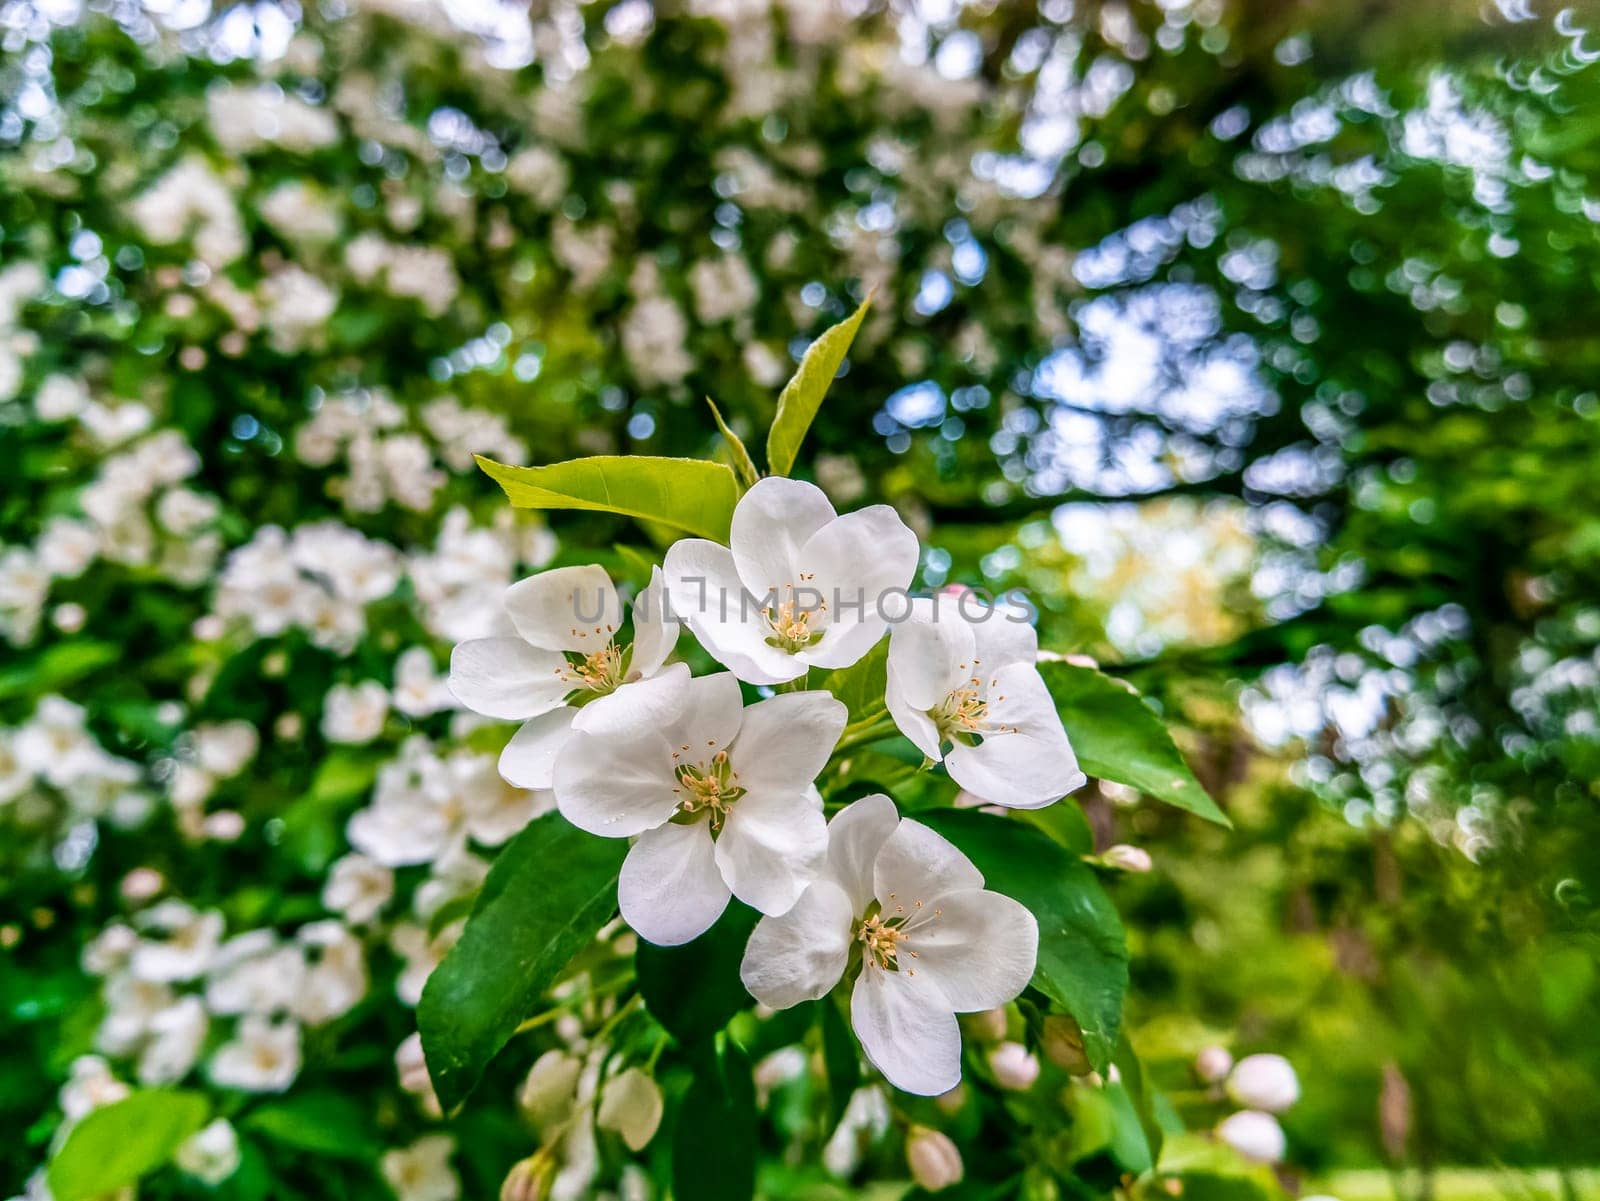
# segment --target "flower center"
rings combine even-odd
[[[611,640],[604,648],[586,655],[579,652],[566,652],[566,665],[557,670],[560,677],[578,689],[602,695],[612,692],[623,683],[625,667],[623,651]]]
[[[879,914],[873,913],[861,920],[856,927],[855,938],[863,946],[863,961],[867,966],[891,970],[899,970],[897,960],[900,944],[909,941],[908,935],[901,927],[902,918],[885,919]]]
[[[941,741],[971,743],[984,731],[988,707],[978,676],[973,676],[961,687],[952,691],[928,713],[936,725]]]
[[[678,784],[673,791],[679,799],[678,812],[672,820],[687,824],[708,816],[713,834],[719,833],[732,807],[747,791],[739,786],[737,774],[732,770],[728,751],[717,751],[707,762],[693,764],[677,762],[673,771]],[[674,752],[675,761],[681,752]]]
[[[788,599],[766,607],[764,615],[771,632],[766,643],[792,654],[815,644],[823,635],[823,631],[811,631],[809,624],[812,616],[825,610],[826,604],[819,595],[814,604],[801,604],[794,585],[788,585]],[[815,578],[813,574],[801,574],[802,582]]]

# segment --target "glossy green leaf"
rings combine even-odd
[[[134,1092],[122,1100],[91,1111],[72,1130],[63,1146],[48,1167],[47,1180],[55,1201],[88,1201],[136,1183],[141,1177],[167,1163],[179,1145],[203,1126],[209,1115],[209,1103],[201,1093],[167,1089],[156,1089]]]
[[[824,332],[807,349],[796,372],[780,394],[776,414],[767,438],[767,459],[770,472],[784,477],[790,474],[804,438],[868,311],[872,300],[868,296],[851,316]]]
[[[733,1041],[724,1038],[720,1052],[704,1054],[697,1065],[696,1074],[679,1107],[673,1139],[673,1194],[678,1201],[748,1201],[754,1194],[757,1125],[758,1117],[750,1059]]]
[[[1040,809],[1015,811],[1016,817],[1038,828],[1059,845],[1076,855],[1088,855],[1094,851],[1094,833],[1081,807],[1070,797]]]
[[[755,910],[734,900],[712,928],[695,940],[677,947],[658,946],[640,941],[635,960],[640,991],[651,1014],[682,1043],[703,1040],[722,1028],[736,1012],[754,1003],[741,982],[739,970],[746,944],[760,916]]]
[[[268,1102],[253,1110],[240,1122],[240,1126],[282,1147],[330,1157],[371,1163],[383,1149],[375,1133],[369,1109],[352,1096],[326,1091],[315,1091]]]
[[[567,509],[611,512],[725,543],[740,488],[733,471],[724,464],[700,460],[641,456],[593,456],[540,467],[515,467],[477,456],[478,465],[501,486],[514,507],[547,510]]]
[[[886,636],[862,658],[849,667],[815,673],[809,685],[812,689],[826,689],[847,707],[848,714],[847,729],[864,729],[880,718],[888,715],[885,701],[888,641]]]
[[[1103,1072],[1115,1052],[1128,980],[1128,955],[1121,921],[1094,873],[1080,859],[1028,823],[969,810],[919,812],[914,816],[958,846],[984,875],[987,887],[1012,897],[1027,907],[1038,921],[1040,937],[1038,961],[1032,984],[1079,1022],[1083,1035],[1085,1051],[1093,1067]]]
[[[1090,775],[1138,789],[1149,796],[1226,827],[1232,825],[1193,774],[1159,717],[1129,684],[1093,669],[1063,662],[1044,662],[1039,665],[1083,770]]]
[[[416,1013],[426,1059],[438,1098],[447,1110],[455,1108],[471,1091],[488,1062],[504,1045],[569,962],[614,914],[616,881],[626,849],[625,840],[598,838],[578,830],[554,812],[535,820],[499,853],[461,938],[429,978]]]

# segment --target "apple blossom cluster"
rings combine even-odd
[[[366,953],[359,939],[338,920],[321,920],[302,925],[289,940],[270,929],[248,930],[226,938],[226,920],[218,910],[200,910],[171,895],[106,928],[84,948],[84,969],[101,978],[104,1015],[95,1036],[95,1050],[103,1055],[132,1061],[134,1078],[143,1086],[177,1084],[200,1065],[213,1084],[246,1092],[281,1092],[291,1085],[301,1069],[302,1027],[317,1027],[344,1015],[368,993]],[[227,1032],[220,1043],[205,1051],[215,1024]]]
[[[451,471],[461,472],[470,469],[475,453],[519,463],[527,456],[526,444],[509,433],[504,415],[463,407],[454,397],[444,396],[426,404],[419,413],[422,431],[408,428],[410,411],[384,392],[359,391],[320,398],[312,417],[295,432],[294,451],[300,462],[319,469],[341,464],[347,473],[329,480],[328,489],[352,513],[374,513],[391,503],[419,513],[431,510]]]
[[[677,946],[708,932],[734,897],[764,915],[745,951],[742,975],[751,995],[776,1010],[823,997],[852,975],[852,1023],[869,1059],[901,1090],[931,1095],[948,1091],[960,1080],[961,1040],[954,1014],[994,1008],[1018,996],[1033,974],[1039,930],[1027,908],[992,890],[961,851],[880,794],[858,800],[827,821],[818,784],[852,716],[830,690],[806,688],[811,669],[843,671],[859,663],[888,635],[886,708],[893,724],[982,803],[1025,809],[1049,804],[1086,782],[1036,664],[1037,638],[1024,610],[950,605],[910,597],[919,541],[891,507],[880,505],[841,515],[812,484],[772,476],[754,484],[733,510],[728,546],[696,537],[676,542],[634,601],[627,621],[615,586],[599,567],[565,567],[532,576],[507,590],[504,609],[516,635],[468,640],[453,652],[449,685],[459,702],[484,716],[525,722],[506,745],[498,767],[508,783],[552,797],[563,817],[590,834],[632,840],[617,883],[621,917],[648,942]],[[679,636],[679,616],[723,670],[695,678],[686,663],[668,663]],[[747,705],[745,685],[765,691]]]
[[[30,718],[16,728],[0,728],[0,816],[9,837],[16,839],[39,830],[52,837],[60,831],[77,829],[80,823],[103,819],[127,827],[142,821],[156,805],[145,771],[139,763],[108,752],[87,727],[87,713],[82,706],[55,694],[41,697]],[[74,863],[92,849],[92,838],[85,846],[69,841],[56,847],[56,860]]]
[[[39,421],[73,423],[70,438],[77,452],[88,459],[103,455],[94,476],[77,493],[77,513],[58,513],[47,518],[34,544],[0,547],[0,635],[15,646],[32,644],[53,592],[67,592],[97,560],[151,571],[183,587],[197,587],[208,579],[224,544],[215,527],[220,509],[218,500],[183,483],[199,471],[200,458],[177,429],[151,430],[152,410],[133,402],[110,407],[91,399],[80,380],[57,374],[42,382],[33,402]],[[85,610],[76,600],[63,599],[50,613],[52,623],[61,633],[76,633],[85,623]]]

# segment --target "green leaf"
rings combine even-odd
[[[0,700],[26,694],[39,695],[58,690],[118,660],[123,654],[122,648],[110,643],[80,640],[55,644],[47,648],[27,661],[0,673]]]
[[[968,810],[919,811],[914,817],[951,841],[969,857],[984,876],[988,888],[1009,895],[1027,907],[1038,921],[1040,937],[1038,961],[1032,984],[1073,1017],[1082,1028],[1085,1050],[1092,1066],[1103,1072],[1115,1053],[1128,977],[1128,956],[1121,921],[1092,870],[1076,856],[1027,823]]]
[[[477,456],[478,465],[502,487],[514,507],[536,509],[568,509],[611,512],[725,543],[740,488],[733,471],[724,464],[699,460],[643,456],[592,456],[541,467],[514,467]]]
[[[93,1110],[74,1127],[47,1171],[48,1184],[55,1201],[84,1201],[114,1192],[138,1181],[141,1177],[168,1162],[177,1147],[204,1125],[209,1115],[209,1103],[202,1094],[190,1091],[157,1089],[134,1092],[121,1101]]]
[[[498,855],[460,940],[428,979],[418,1009],[418,1023],[428,1068],[442,1106],[451,1111],[470,1093],[488,1062],[504,1045],[577,952],[585,946],[614,913],[616,881],[627,848],[625,840],[598,838],[577,830],[555,812],[534,820]]]
[[[673,1140],[673,1194],[677,1201],[748,1201],[754,1194],[757,1110],[751,1062],[741,1049],[727,1038],[719,1054],[703,1056],[679,1109]]]
[[[1121,1084],[1137,1116],[1147,1149],[1149,1166],[1159,1161],[1164,1138],[1162,1129],[1156,1113],[1155,1092],[1131,1043],[1125,1033],[1120,1037],[1114,1061],[1121,1078]]]
[[[796,372],[780,394],[776,414],[767,438],[768,469],[775,475],[786,476],[791,472],[801,444],[870,307],[870,295],[849,318],[825,331],[807,349]]]
[[[1088,855],[1094,851],[1094,834],[1082,809],[1070,797],[1040,809],[1015,811],[1016,817],[1040,829],[1056,843],[1075,855]]]
[[[861,1079],[861,1066],[855,1038],[847,1026],[841,1003],[834,997],[824,997],[819,1004],[823,1058],[828,1080],[828,1128],[836,1126]]]
[[[741,438],[727,425],[714,401],[707,397],[706,402],[710,408],[716,424],[724,439],[734,463],[734,467],[745,487],[751,487],[759,478],[759,473]]]
[[[1039,666],[1083,770],[1092,776],[1133,787],[1152,797],[1222,826],[1232,825],[1191,771],[1159,717],[1129,684],[1093,669],[1064,662],[1041,662]]]
[[[814,689],[826,689],[846,706],[848,713],[847,730],[854,728],[864,729],[888,713],[885,700],[888,639],[883,637],[865,656],[849,667],[819,672],[809,686]]]
[[[241,1122],[241,1126],[281,1146],[329,1157],[372,1163],[383,1149],[374,1132],[368,1108],[351,1096],[327,1091],[319,1091],[297,1095],[284,1100],[266,1103],[250,1112]]]
[[[739,971],[746,944],[760,916],[754,909],[734,901],[711,928],[692,942],[672,948],[640,942],[635,958],[639,988],[652,1015],[681,1042],[692,1043],[716,1034],[738,1011],[754,1003],[742,984]]]

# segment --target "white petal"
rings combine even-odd
[[[503,749],[499,761],[499,770],[502,777],[516,787],[527,789],[548,789],[553,786],[555,762],[569,739],[577,711],[566,706],[532,718],[521,727]]]
[[[904,818],[885,841],[874,862],[874,891],[887,917],[911,915],[920,900],[925,905],[934,898],[952,892],[983,887],[983,877],[962,852],[947,840],[919,822]]]
[[[558,810],[577,827],[606,837],[623,837],[642,833],[667,821],[677,809],[678,799],[673,791],[676,781],[672,773],[671,748],[662,733],[643,730],[629,738],[616,738],[575,730],[555,765],[555,790]]]
[[[965,789],[992,803],[1017,808],[1042,808],[1086,783],[1047,688],[1035,666],[1017,663],[1001,669],[989,684],[987,724],[1001,731],[986,734],[977,747],[957,746],[945,756],[945,765],[952,778]]]
[[[618,884],[619,907],[624,920],[645,940],[660,945],[677,945],[693,940],[712,926],[728,904],[730,893],[716,865],[712,839],[706,821],[683,825],[670,822],[640,835],[623,863]]]
[[[787,912],[820,872],[826,860],[828,842],[827,821],[802,792],[750,793],[735,803],[715,844],[715,859],[724,879],[738,899],[770,916]]]
[[[680,663],[670,666],[651,678],[624,685],[611,694],[593,699],[579,711],[574,726],[586,732],[609,737],[625,737],[632,731],[641,729],[659,732],[679,722],[689,701],[691,680],[688,665]]]
[[[815,533],[800,550],[799,565],[810,577],[808,585],[818,590],[825,599],[829,619],[822,639],[804,653],[809,662],[832,668],[848,666],[870,650],[885,627],[887,617],[903,611],[919,557],[917,538],[889,505],[876,505],[839,517]]]
[[[642,678],[654,675],[674,649],[681,629],[680,623],[671,617],[664,579],[660,567],[652,567],[650,583],[636,598],[632,607],[633,629],[632,653],[629,666],[630,673]]]
[[[915,953],[914,965],[919,977],[926,971],[955,1012],[971,1012],[1000,1006],[1020,995],[1033,975],[1037,959],[1038,929],[1034,915],[1014,899],[992,891],[968,890],[937,897],[906,924],[906,948]],[[908,957],[903,951],[900,958],[904,965]]]
[[[743,699],[737,679],[730,671],[689,679],[683,708],[676,721],[663,730],[673,749],[685,763],[704,763],[719,751],[728,750],[742,729]]]
[[[595,564],[547,570],[511,586],[506,593],[505,608],[520,635],[535,646],[587,654],[603,649],[621,625],[621,604],[613,585],[604,569]]]
[[[758,598],[769,591],[780,592],[799,582],[799,550],[814,533],[836,518],[835,510],[821,489],[812,484],[781,477],[768,477],[757,482],[738,502],[732,518],[729,543],[740,579]]]
[[[799,792],[811,785],[826,763],[849,718],[845,705],[824,690],[781,694],[745,708],[731,759],[742,786],[756,791]]]
[[[829,824],[828,871],[850,899],[854,914],[862,914],[875,897],[874,863],[884,843],[899,824],[900,819],[893,800],[880,793],[861,797],[838,813]]]
[[[567,663],[561,653],[537,648],[517,637],[497,637],[466,641],[453,648],[448,686],[453,696],[468,709],[488,717],[522,720],[559,706],[573,687],[559,675]]]
[[[783,1009],[825,996],[841,979],[848,963],[853,915],[849,898],[833,883],[821,879],[810,886],[787,913],[779,917],[764,917],[757,925],[748,942],[741,965],[741,979],[752,996],[772,1009]]]
[[[932,979],[923,974],[869,967],[864,969],[854,988],[851,1007],[852,1025],[868,1058],[896,1088],[909,1093],[934,1097],[949,1091],[961,1081],[961,1038],[954,1014]]]
[[[943,702],[950,693],[963,685],[976,673],[974,663],[977,656],[974,627],[958,617],[951,599],[941,597],[937,605],[930,599],[920,598],[914,607],[912,618],[891,626],[887,671],[893,685],[909,707],[926,711]]]
[[[941,742],[937,726],[927,712],[908,703],[891,673],[886,690],[886,706],[898,729],[930,760],[937,762],[941,759]]]
[[[965,610],[975,615],[982,613],[984,619],[970,623],[977,642],[977,652],[985,671],[991,673],[1011,664],[1035,665],[1038,654],[1037,631],[1027,618],[1027,610],[1018,604],[1001,601],[987,610],[980,610],[969,602]]]
[[[756,684],[777,684],[796,677],[805,671],[808,664],[766,642],[771,633],[757,598],[750,595],[738,576],[730,550],[703,539],[682,539],[666,552],[664,574],[674,613],[683,618],[707,652],[743,680]]]

